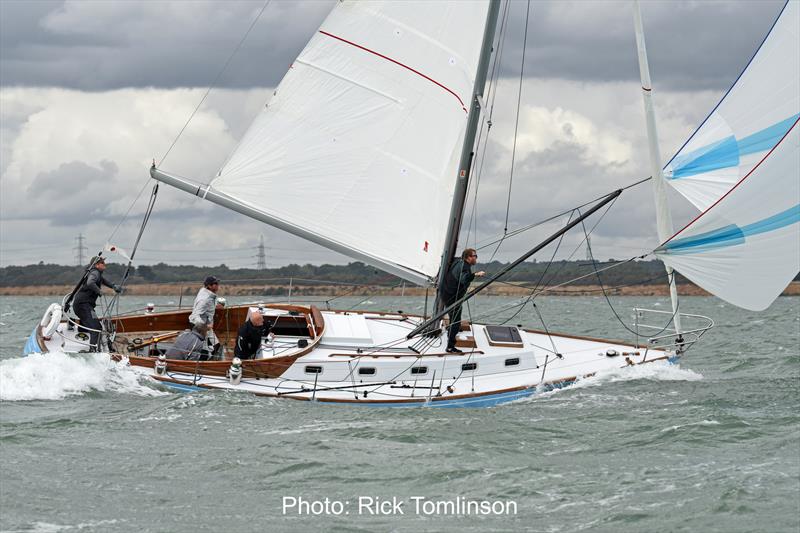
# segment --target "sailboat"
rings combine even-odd
[[[127,362],[166,386],[187,390],[222,389],[297,400],[380,406],[491,406],[523,398],[604,371],[661,361],[675,362],[714,324],[709,318],[680,312],[673,269],[727,302],[750,309],[765,309],[800,270],[800,142],[797,125],[800,108],[800,31],[798,1],[787,3],[741,75],[697,130],[664,167],[661,162],[641,17],[636,4],[635,21],[660,244],[653,252],[668,267],[673,311],[636,310],[636,338],[625,342],[498,324],[461,323],[456,345],[463,353],[445,352],[447,313],[622,194],[622,189],[608,193],[535,248],[449,306],[438,299],[431,315],[317,308],[313,305],[259,303],[229,307],[215,316],[214,332],[229,351],[247,314],[260,313],[273,323],[273,336],[264,339],[255,359],[242,361],[228,357],[198,362],[165,359],[165,348],[188,324],[188,309],[107,318],[105,336],[113,359]],[[303,238],[421,286],[438,287],[456,253],[478,129],[485,117],[484,91],[502,1],[383,2],[343,0],[336,5],[293,64],[240,143],[209,184],[199,184],[152,165],[151,178]],[[77,351],[85,348],[63,306],[53,304],[29,338],[26,352]],[[677,232],[672,226],[665,188],[673,187],[698,207],[700,214]],[[669,328],[646,324],[653,315],[667,321]]]

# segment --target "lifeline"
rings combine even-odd
[[[431,500],[423,496],[414,496],[409,499],[414,502],[415,512],[418,515],[434,516],[449,515],[517,515],[517,503],[512,500],[496,500],[492,501],[486,500],[472,500],[459,496],[452,500]]]

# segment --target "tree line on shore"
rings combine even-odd
[[[301,265],[293,264],[273,269],[230,268],[223,264],[215,266],[171,265],[160,263],[153,265],[141,265],[132,269],[127,284],[180,283],[200,283],[208,275],[213,274],[228,284],[266,283],[281,284],[309,285],[322,283],[397,286],[403,282],[398,278],[384,273],[361,262],[355,262],[345,265]],[[575,280],[573,285],[596,285],[600,283],[610,286],[643,285],[661,285],[666,283],[667,276],[662,263],[657,260],[628,262],[607,270],[602,271],[616,261],[595,262],[583,261],[524,262],[502,280],[512,283],[533,283],[546,286],[551,286]],[[77,283],[86,267],[40,263],[24,266],[8,266],[0,268],[0,287],[66,285]],[[125,265],[108,262],[106,277],[117,282],[124,273]],[[495,261],[490,263],[477,265],[475,270],[484,270],[490,275],[508,264]],[[690,283],[682,277],[677,276],[678,283]]]

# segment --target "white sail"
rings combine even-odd
[[[800,129],[797,118],[786,134],[757,166],[727,194],[672,238],[655,251],[659,258],[708,291],[735,305],[752,310],[762,310],[768,307],[800,270]]]
[[[445,234],[487,15],[488,1],[432,1],[341,1],[336,6],[286,74],[271,99],[212,183],[211,188],[287,230],[418,283],[427,283],[437,273]]]
[[[762,44],[738,79],[694,134],[665,167],[667,182],[702,211],[712,205],[753,169],[786,133],[799,116],[800,110],[800,2],[793,0],[787,3]]]

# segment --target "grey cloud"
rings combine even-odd
[[[649,58],[654,85],[662,89],[723,89],[730,85],[759,45],[785,3],[781,0],[766,0],[757,2],[697,2],[653,1],[641,3]],[[559,78],[580,81],[639,80],[631,2],[585,2],[532,2],[525,62],[526,77]],[[507,43],[522,43],[527,2],[512,2],[507,29]],[[506,76],[519,76],[523,46],[511,44],[503,51],[502,73]]]
[[[125,87],[205,87],[210,85],[263,4],[250,1],[206,2],[56,2],[17,2],[4,0],[0,47],[0,79],[3,85],[55,86],[85,90],[104,90]],[[274,86],[313,33],[330,7],[330,2],[271,2],[217,85],[228,87]]]
[[[27,189],[26,194],[39,208],[47,212],[47,217],[52,224],[79,225],[90,219],[107,216],[108,212],[108,204],[117,196],[114,188],[117,182],[118,168],[114,162],[102,161],[98,169],[79,161],[72,161],[61,165],[52,171],[38,174]]]
[[[258,2],[104,2],[99,10],[94,2],[22,2],[3,0],[0,33],[0,82],[5,85],[56,86],[86,90],[104,90],[125,87],[207,87],[212,81],[262,5]],[[663,89],[722,89],[729,85],[765,35],[783,3],[779,0],[757,2],[644,2],[643,10],[654,82]],[[638,80],[631,10],[629,2],[569,2],[532,1],[525,76],[589,81]],[[333,2],[276,2],[271,3],[217,85],[237,88],[274,86],[327,14]],[[511,2],[508,27],[501,75],[517,77],[521,58],[526,2]]]

